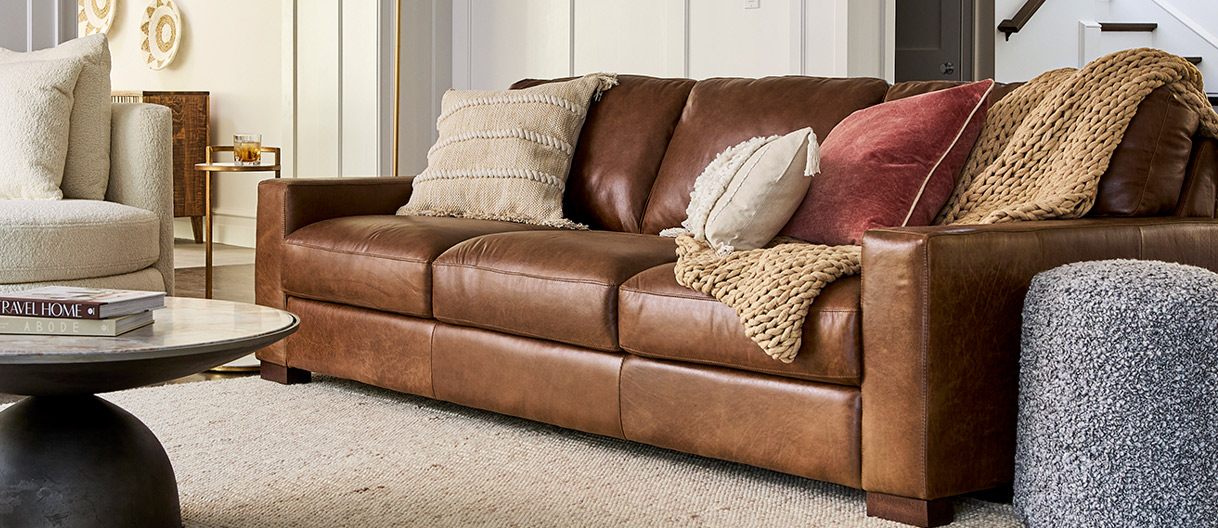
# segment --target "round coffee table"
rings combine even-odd
[[[0,526],[110,526],[181,527],[181,520],[176,481],[168,456],[154,434],[132,414],[94,395],[179,378],[228,362],[286,337],[298,328],[298,318],[288,312],[256,305],[211,300],[168,297],[165,308],[156,311],[154,324],[114,337],[0,335],[0,392],[31,396],[0,412]]]

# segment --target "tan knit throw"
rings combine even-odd
[[[1202,133],[1218,138],[1218,116],[1205,98],[1200,72],[1183,58],[1156,49],[1144,48],[1118,52],[1095,60],[1080,70],[1064,69],[1044,73],[1004,97],[989,110],[983,129],[950,200],[936,219],[936,224],[983,224],[1028,220],[1079,218],[1094,205],[1099,181],[1138,106],[1152,90],[1165,85],[1200,116]],[[742,320],[747,335],[770,356],[788,364],[793,361],[800,347],[803,325],[810,305],[829,282],[861,272],[861,246],[821,246],[790,239],[777,239],[765,248],[718,257],[711,249],[688,234],[677,238],[676,279],[683,286],[710,295],[733,308]]]

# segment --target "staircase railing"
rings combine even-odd
[[[1012,33],[1019,32],[1027,23],[1041,6],[1044,4],[1045,0],[1028,0],[1018,11],[1013,18],[1004,20],[998,25],[997,29],[1005,34],[1008,41]]]

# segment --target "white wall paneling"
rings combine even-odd
[[[298,121],[296,111],[298,102],[297,59],[297,17],[299,10],[296,0],[283,0],[280,23],[281,27],[281,65],[280,127],[282,131],[281,154],[282,176],[297,177],[298,151],[296,126]]]
[[[453,87],[460,89],[503,89],[519,79],[527,77],[550,78],[572,75],[572,0],[518,0],[507,2],[500,0],[453,0]]]
[[[746,8],[743,0],[523,0],[512,2],[489,0],[454,0],[452,12],[453,49],[452,76],[454,88],[501,89],[522,77],[553,77],[602,71],[676,77],[749,76],[797,74],[828,76],[863,75],[891,78],[895,0],[760,0],[757,8]]]
[[[403,1],[401,17],[402,30],[401,63],[401,78],[399,100],[399,176],[416,175],[426,167],[426,153],[436,138],[435,122],[439,112],[443,93],[454,84],[453,58],[459,39],[454,38],[455,7],[453,0]]]
[[[301,177],[331,177],[340,176],[363,177],[387,175],[391,172],[393,86],[392,82],[393,36],[395,4],[393,0],[311,0],[296,3],[296,36],[293,43],[296,63],[295,139],[298,163],[295,175]],[[421,2],[403,1],[408,6]],[[404,40],[404,47],[411,42]]]
[[[386,32],[381,22],[383,17],[392,23],[394,5],[392,1],[348,1],[341,3],[341,36],[339,69],[341,77],[340,90],[340,172],[342,176],[366,177],[389,174],[388,158],[381,155],[390,153],[390,142],[381,142],[381,116],[390,116],[389,98],[381,98],[386,91],[383,80],[392,81],[392,70],[382,68],[390,63],[380,61],[382,53],[392,55],[392,29]]]
[[[297,3],[295,48],[296,62],[296,115],[295,130],[297,167],[293,177],[332,177],[341,175],[340,159],[341,101],[341,47],[340,0],[307,0]]]
[[[52,47],[77,36],[77,3],[73,0],[0,0],[0,47],[17,51],[30,51]]]

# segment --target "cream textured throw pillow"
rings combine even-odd
[[[698,240],[707,242],[720,255],[759,248],[770,242],[789,220],[802,201],[812,181],[810,177],[819,172],[819,149],[816,135],[811,128],[804,128],[783,136],[757,137],[730,148],[719,154],[696,180],[685,220],[680,228],[665,229],[661,234],[668,237],[690,232]]]
[[[50,60],[6,64],[0,63],[0,199],[55,200],[62,198],[59,185],[63,175],[69,140],[69,127],[73,101],[72,91],[82,67],[78,59]]]
[[[110,99],[111,85],[110,78],[111,58],[105,34],[97,34],[64,42],[57,47],[25,53],[0,48],[0,64],[33,61],[76,59],[83,61],[73,92],[73,106],[71,110],[71,126],[68,138],[67,156],[60,187],[65,198],[103,200],[108,183],[110,163]]]
[[[614,75],[592,74],[571,81],[549,83],[525,89],[504,91],[449,91],[444,95],[441,114],[437,122],[439,138],[428,154],[428,168],[413,179],[413,192],[408,203],[397,211],[399,215],[448,216],[500,220],[566,228],[585,227],[564,218],[562,210],[563,194],[576,143],[592,99],[617,83]]]

